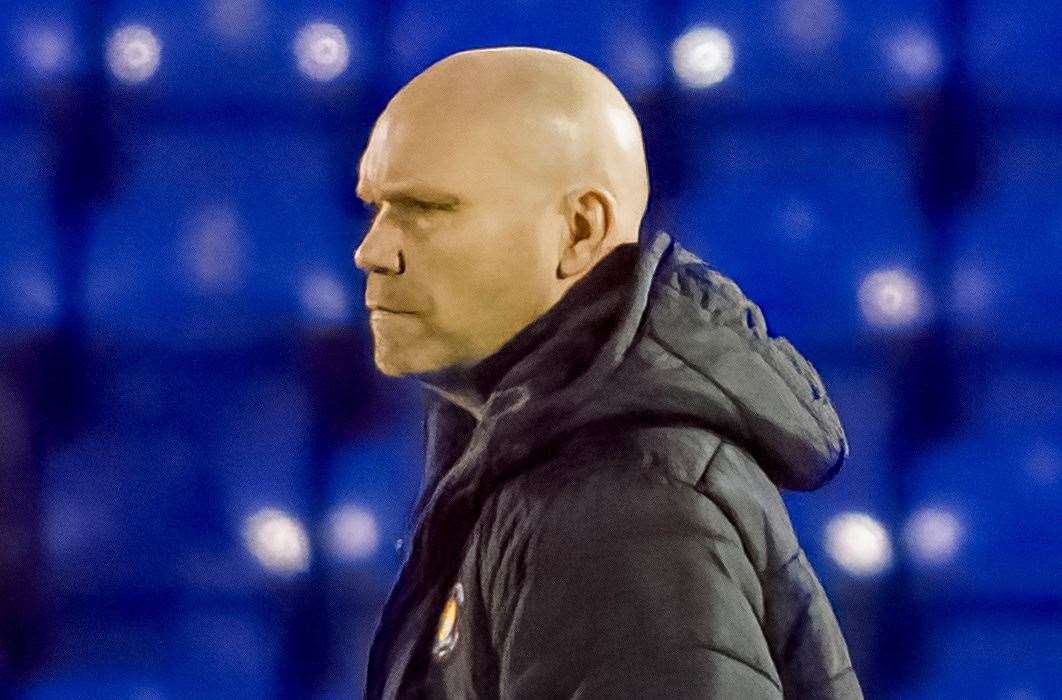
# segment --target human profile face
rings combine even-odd
[[[358,195],[373,211],[372,221],[354,256],[355,265],[367,274],[366,299],[374,345],[374,362],[382,373],[392,376],[434,371],[457,365],[468,366],[495,352],[518,331],[546,311],[557,298],[557,252],[564,221],[549,183],[539,180],[528,170],[512,131],[487,123],[476,124],[444,110],[392,103],[377,122],[359,164]]]

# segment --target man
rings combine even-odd
[[[660,232],[641,249],[638,236],[649,192],[641,128],[625,99],[602,73],[571,55],[541,49],[506,47],[462,52],[437,62],[398,92],[378,119],[360,163],[358,193],[376,212],[354,261],[365,273],[376,366],[386,375],[415,377],[428,388],[426,472],[406,559],[381,616],[370,653],[366,698],[858,698],[862,695],[831,607],[794,534],[777,487],[812,490],[834,476],[848,454],[845,435],[816,372],[785,339],[768,337],[760,310],[728,279]]]

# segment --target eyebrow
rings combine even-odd
[[[417,203],[429,205],[434,208],[450,210],[456,207],[461,201],[455,196],[421,186],[413,185],[398,185],[381,191],[379,199],[383,201],[392,201],[400,203]],[[374,201],[360,187],[355,191],[358,198],[367,203]]]

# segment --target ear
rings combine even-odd
[[[606,190],[598,188],[581,188],[571,192],[565,196],[565,214],[566,230],[561,238],[561,247],[557,272],[557,278],[562,279],[580,274],[593,266],[599,257],[604,241],[612,234],[615,227],[616,201],[612,194]]]

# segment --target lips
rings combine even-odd
[[[402,313],[403,311],[398,304],[387,304],[374,301],[369,301],[367,298],[365,305],[370,311],[385,311],[393,313]]]
[[[370,312],[380,312],[392,314],[414,314],[414,311],[403,310],[376,305],[369,305]]]

